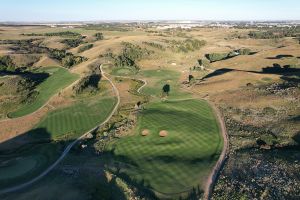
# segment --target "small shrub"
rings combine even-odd
[[[79,46],[78,53],[81,53],[92,48],[93,48],[94,45],[92,44],[87,44],[85,45],[84,45],[80,47]]]
[[[103,33],[99,32],[95,34],[94,33],[94,37],[97,39],[95,40],[103,40],[104,38]]]

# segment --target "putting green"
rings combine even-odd
[[[190,94],[180,91],[180,89],[181,83],[179,82],[180,74],[179,72],[171,70],[163,69],[159,70],[149,70],[141,71],[140,74],[144,78],[146,79],[148,84],[143,88],[141,92],[145,94],[154,96],[159,97],[161,97],[162,93],[162,89],[165,84],[169,84],[170,88],[169,99],[173,99],[182,97],[186,98],[191,95]]]
[[[156,102],[149,104],[139,117],[136,129],[134,135],[122,138],[111,144],[106,150],[113,153],[112,159],[117,162],[111,169],[119,165],[117,164],[122,162],[121,172],[129,176],[132,180],[141,184],[161,194],[175,196],[179,196],[191,192],[193,188],[201,187],[201,185],[209,173],[218,158],[221,151],[223,143],[219,131],[219,127],[211,107],[206,101],[192,100],[183,100],[179,101]],[[160,130],[166,130],[169,134],[165,137],[159,137]],[[149,134],[146,136],[141,136],[142,130],[149,129]]]
[[[22,106],[15,111],[9,114],[8,116],[12,118],[20,117],[31,113],[37,110],[45,104],[53,95],[57,93],[63,88],[69,85],[73,82],[79,77],[77,76],[79,75],[70,73],[67,69],[62,68],[58,67],[46,67],[48,68],[43,68],[38,71],[43,72],[45,72],[51,74],[49,78],[48,78],[43,82],[37,86],[36,90],[39,92],[37,96],[33,102],[26,104],[20,105]]]

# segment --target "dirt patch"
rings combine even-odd
[[[165,137],[168,136],[168,132],[165,130],[163,130],[159,132],[159,136],[161,137]]]
[[[24,133],[32,128],[39,122],[42,117],[46,115],[50,108],[46,106],[32,114],[27,115],[23,117],[12,119],[4,120],[0,122],[0,143],[4,142],[15,137]]]
[[[149,135],[150,131],[148,129],[144,129],[141,133],[142,136],[145,136]]]

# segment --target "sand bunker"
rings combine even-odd
[[[162,137],[166,137],[168,134],[169,133],[165,130],[163,130],[159,132],[159,136]]]
[[[148,129],[144,129],[141,134],[142,136],[146,136],[150,133]]]

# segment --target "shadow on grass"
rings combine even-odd
[[[14,72],[10,71],[1,71],[0,69],[0,76],[11,75],[17,75],[23,77],[21,78],[26,78],[30,80],[36,85],[41,83],[47,79],[50,75],[47,73],[43,72],[35,73],[28,71],[21,71],[19,70]]]
[[[51,140],[51,134],[46,129],[42,128],[37,128],[39,129],[34,129],[16,137],[8,140],[4,142],[0,143],[0,175],[9,172],[12,174],[12,177],[8,179],[2,179],[0,185],[0,190],[2,189],[20,185],[30,180],[39,175],[58,159],[64,149],[66,145],[69,141],[58,142]],[[15,172],[11,169],[19,170],[19,159],[25,159],[34,160],[31,162],[36,162],[33,169],[31,169],[27,172],[16,176],[13,175],[19,172]],[[6,163],[13,163],[13,166],[6,166]]]

